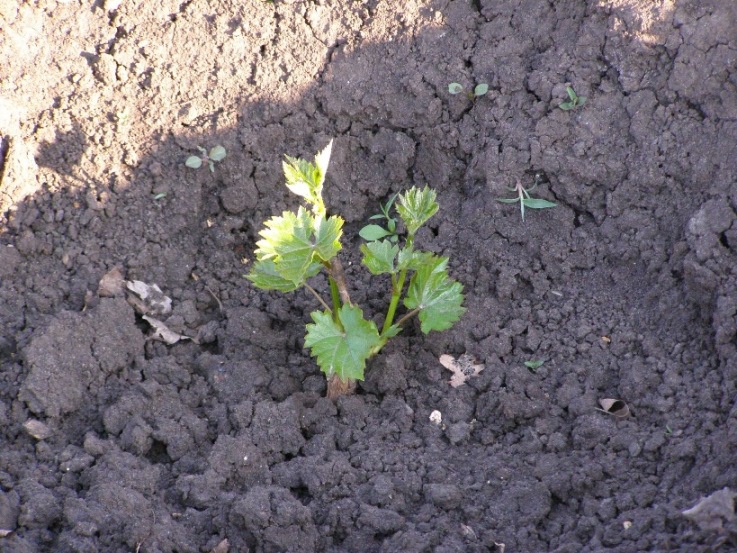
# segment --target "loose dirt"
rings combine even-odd
[[[724,1],[636,0],[535,2],[514,0],[232,1],[0,1],[0,550],[11,552],[529,552],[737,550],[737,522],[728,507],[703,527],[681,514],[707,495],[737,483],[737,3]],[[313,296],[259,292],[244,279],[263,220],[298,204],[282,184],[282,155],[309,157],[335,139],[326,190],[329,209],[347,218],[344,261],[353,299],[374,316],[386,309],[386,282],[368,277],[359,264],[357,231],[391,194],[418,184],[436,188],[441,210],[417,240],[423,248],[451,257],[450,273],[465,285],[467,313],[453,329],[426,337],[412,324],[372,362],[355,396],[325,400],[325,379],[302,346]],[[148,338],[151,326],[121,297],[99,290],[101,278],[117,267],[125,279],[157,284],[173,303],[165,323],[175,332],[194,338],[171,345]],[[558,207],[525,213],[497,201],[519,179]],[[484,365],[484,370],[456,388],[438,357],[466,353]],[[186,168],[186,157],[219,144],[228,152],[213,172]],[[449,83],[489,84],[489,93],[477,99],[447,93]],[[605,397],[625,402],[631,415],[622,419],[599,408]],[[588,100],[580,109],[561,111],[568,84]]]

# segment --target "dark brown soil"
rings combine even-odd
[[[9,552],[428,552],[735,551],[737,525],[727,511],[720,530],[704,530],[681,514],[703,497],[737,482],[737,3],[723,0],[621,0],[540,2],[512,0],[230,1],[0,1],[0,549]],[[391,193],[427,183],[437,190],[441,210],[420,238],[423,247],[451,257],[451,274],[465,285],[467,313],[453,329],[426,337],[412,324],[371,363],[355,397],[325,400],[325,380],[303,346],[304,326],[317,303],[308,294],[263,293],[244,279],[264,219],[298,204],[282,184],[282,155],[309,157],[335,138],[326,191],[330,209],[348,220],[344,253],[353,298],[374,316],[386,307],[385,283],[359,268],[357,230]],[[170,345],[149,339],[150,328],[123,298],[98,296],[100,279],[116,266],[128,278],[156,284],[174,301],[169,327],[201,339]],[[525,213],[496,201],[518,180],[541,183],[535,192],[559,207]],[[474,355],[487,369],[456,389],[437,359],[444,353]],[[220,143],[229,153],[213,172],[184,167],[185,157]],[[474,100],[447,92],[455,80],[467,88],[488,82],[489,94]],[[633,416],[621,419],[597,409],[604,397],[625,401]],[[588,102],[574,111],[559,110],[568,83]],[[443,413],[440,426],[429,421],[433,410]],[[524,361],[545,360],[534,372]]]

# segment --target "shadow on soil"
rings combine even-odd
[[[737,488],[734,459],[737,389],[737,182],[735,85],[717,69],[725,63],[733,73],[737,40],[722,21],[736,22],[730,8],[685,5],[644,13],[623,8],[486,3],[440,2],[442,25],[428,6],[422,31],[367,46],[325,37],[324,66],[292,103],[244,102],[233,125],[222,124],[223,110],[196,110],[183,130],[161,138],[132,171],[91,175],[79,163],[99,146],[75,123],[39,147],[36,163],[57,175],[7,213],[0,236],[0,364],[0,421],[6,445],[0,453],[0,529],[8,551],[505,551],[563,551],[703,550],[734,537],[734,521],[725,514],[723,533],[700,530],[679,513],[720,487]],[[385,309],[386,282],[369,280],[359,266],[357,229],[391,193],[425,182],[438,191],[441,210],[420,240],[423,247],[451,257],[451,273],[466,286],[468,314],[454,329],[425,339],[412,325],[372,363],[357,395],[332,403],[324,398],[324,379],[301,345],[314,298],[254,291],[243,278],[263,220],[297,204],[282,185],[282,154],[310,157],[335,137],[326,191],[329,208],[348,220],[343,256],[355,301],[373,315]],[[146,338],[149,328],[122,297],[99,297],[100,279],[117,266],[127,278],[158,284],[174,303],[169,328],[200,339],[170,346]],[[516,209],[494,201],[518,178],[530,180],[545,175],[539,194],[558,203],[557,208],[528,214],[523,224]],[[451,388],[437,357],[469,352],[487,367],[466,386]],[[213,172],[185,168],[185,157],[220,143],[229,153]],[[446,93],[450,81],[490,84],[489,94],[476,100]],[[635,415],[623,421],[596,410],[601,398],[623,399]],[[588,101],[583,109],[562,112],[566,82]],[[277,10],[282,25],[307,23]],[[108,122],[119,130],[124,114],[110,114]],[[444,416],[441,425],[428,420],[433,409]],[[534,372],[523,365],[529,360],[545,361]]]

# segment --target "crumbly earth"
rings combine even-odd
[[[737,3],[721,0],[618,0],[541,2],[512,0],[120,1],[0,1],[0,550],[10,552],[531,552],[736,550],[737,526],[728,508],[702,527],[681,514],[700,499],[737,481]],[[344,260],[353,297],[373,317],[386,308],[386,280],[368,277],[359,265],[357,230],[393,192],[426,183],[437,190],[441,210],[418,239],[422,247],[450,257],[450,273],[465,285],[467,313],[453,329],[426,337],[412,323],[369,366],[355,396],[325,400],[325,380],[303,347],[304,324],[318,304],[310,294],[261,293],[244,279],[262,221],[298,204],[282,184],[282,155],[309,157],[335,139],[326,190],[329,209],[347,218]],[[116,267],[128,279],[158,285],[173,302],[168,327],[200,339],[169,345],[149,338],[150,327],[123,298],[99,289],[101,278]],[[439,355],[466,353],[485,365],[483,372],[453,388]],[[558,207],[536,211],[496,202],[519,179]],[[185,167],[187,156],[220,143],[228,153],[213,171]],[[450,82],[489,85],[489,93],[476,99],[447,93]],[[568,83],[588,101],[574,111],[559,110]],[[603,398],[622,400],[632,414],[622,419],[599,408]],[[544,360],[534,371],[523,363]]]

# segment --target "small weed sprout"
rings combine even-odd
[[[226,149],[222,146],[218,145],[211,148],[209,152],[203,148],[198,146],[198,150],[202,153],[200,156],[193,155],[188,157],[185,162],[186,166],[193,169],[199,169],[204,164],[208,164],[210,171],[214,173],[214,164],[223,160],[226,156]]]
[[[529,189],[524,188],[519,179],[517,179],[517,183],[515,187],[509,189],[509,190],[517,193],[517,197],[513,198],[497,198],[497,201],[504,203],[520,203],[521,217],[524,222],[525,216],[525,207],[532,209],[542,209],[556,207],[557,204],[544,199],[536,198],[531,197],[530,192],[536,188],[538,184],[537,179],[535,182]]]
[[[480,83],[475,86],[472,92],[468,92],[467,95],[469,99],[474,100],[487,94],[489,88],[488,84],[484,83]],[[451,95],[455,95],[460,94],[464,88],[460,83],[454,82],[449,84],[448,91]]]
[[[436,192],[426,187],[422,189],[414,187],[403,193],[393,195],[373,219],[386,221],[386,227],[375,224],[366,225],[359,233],[367,242],[361,245],[362,263],[372,275],[389,275],[391,283],[389,305],[380,331],[374,321],[364,318],[363,311],[352,303],[338,254],[342,247],[341,240],[344,221],[340,216],[328,214],[321,194],[331,152],[332,143],[315,157],[315,163],[286,156],[283,166],[287,188],[306,202],[295,212],[287,211],[266,221],[255,254],[256,259],[247,277],[257,288],[290,293],[302,287],[313,295],[324,310],[311,312],[312,323],[306,325],[305,347],[309,348],[328,381],[327,396],[331,398],[354,392],[357,380],[363,380],[366,362],[380,351],[388,340],[401,332],[404,324],[415,316],[419,318],[421,332],[426,333],[449,329],[464,312],[462,286],[447,275],[448,258],[414,248],[415,233],[437,212]],[[324,270],[329,283],[330,297],[327,301],[306,281]],[[395,322],[400,300],[407,311]],[[393,208],[403,225],[403,232],[399,232]]]
[[[564,102],[559,105],[560,109],[566,111],[573,110],[584,105],[586,102],[586,97],[577,95],[574,90],[571,86],[567,86],[566,91],[569,97],[569,101]]]

